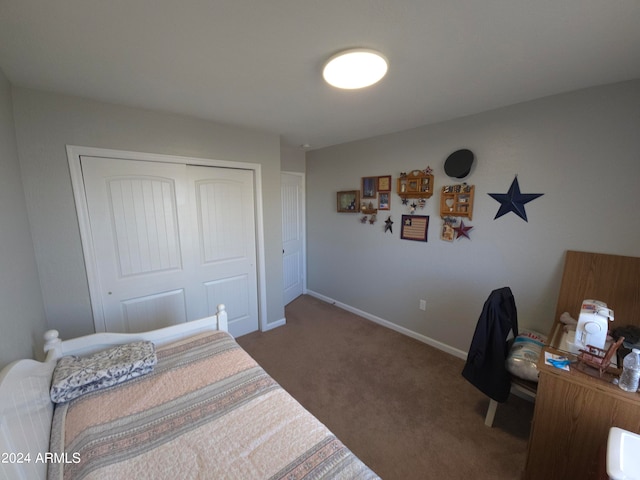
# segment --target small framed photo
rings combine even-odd
[[[378,209],[381,210],[390,210],[390,193],[388,192],[379,192],[378,195]]]
[[[392,177],[389,175],[385,176],[381,176],[377,177],[377,188],[378,192],[390,192],[391,190],[391,185]]]
[[[401,239],[413,240],[416,241],[427,242],[427,238],[429,221],[429,216],[411,215],[402,215],[401,234]]]
[[[453,242],[455,235],[455,233],[453,225],[445,222],[442,227],[441,234],[441,240],[447,241],[449,242]]]
[[[357,190],[350,191],[343,191],[337,192],[337,212],[346,213],[358,213],[358,209],[360,204],[360,192]]]
[[[377,177],[362,177],[362,198],[376,198],[377,188]]]

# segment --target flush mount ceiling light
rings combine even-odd
[[[374,84],[384,77],[387,71],[388,67],[387,61],[382,54],[374,50],[358,48],[343,51],[331,57],[325,65],[323,72],[323,76],[326,82],[333,86],[343,89],[357,89],[366,87]]]

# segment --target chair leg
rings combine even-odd
[[[498,402],[492,399],[490,399],[489,405],[486,413],[485,422],[484,422],[486,426],[491,427],[493,423],[495,415]]]

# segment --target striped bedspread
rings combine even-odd
[[[255,479],[378,478],[323,425],[288,394],[225,332],[209,332],[157,348],[158,363],[154,372],[101,391],[91,393],[57,406],[54,414],[50,450],[65,460],[49,463],[48,479]]]

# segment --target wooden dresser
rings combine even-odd
[[[543,480],[576,478],[583,480],[600,479],[599,466],[610,428],[615,426],[640,434],[640,393],[628,393],[606,380],[584,373],[572,365],[570,373],[544,364],[544,354],[539,364],[540,375],[528,450],[525,480]],[[556,312],[556,321],[549,336],[549,346],[545,350],[560,353],[552,348],[558,346],[562,332],[562,326],[558,319],[563,312],[567,311],[577,320],[583,299],[595,299],[604,301],[615,311],[615,321],[610,324],[611,328],[632,324],[640,326],[640,258],[581,252],[567,251],[564,272]]]

